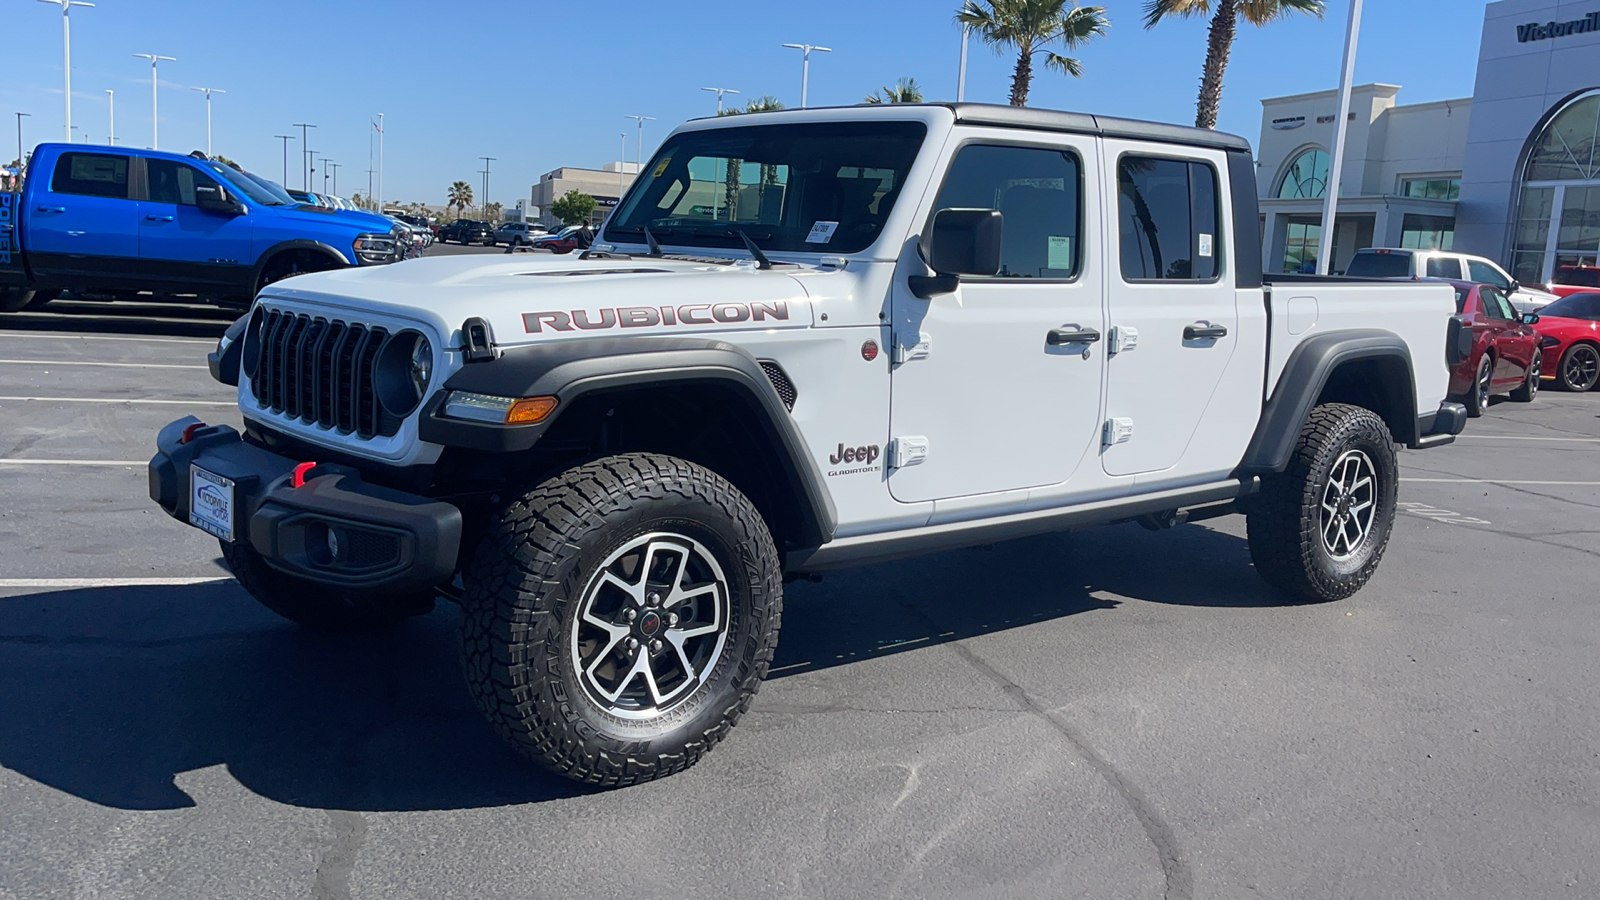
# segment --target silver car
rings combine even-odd
[[[494,233],[494,243],[516,246],[530,243],[535,237],[547,233],[547,229],[543,226],[536,223],[520,222],[505,222],[497,227]]]

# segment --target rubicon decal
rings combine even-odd
[[[856,464],[853,468],[828,470],[828,477],[877,471],[880,467],[874,464],[881,454],[881,447],[877,444],[848,447],[841,443],[835,452],[828,457],[829,464],[833,466]]]
[[[595,330],[664,326],[695,326],[790,320],[788,301],[748,303],[687,304],[678,306],[644,306],[562,311],[546,311],[523,313],[525,332]]]

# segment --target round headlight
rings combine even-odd
[[[410,378],[418,400],[421,399],[431,379],[433,360],[433,352],[430,343],[425,336],[418,335],[413,347],[410,364]]]
[[[431,380],[433,364],[433,350],[428,339],[417,331],[402,331],[385,343],[378,359],[375,374],[375,385],[377,396],[385,411],[394,416],[410,415],[424,397]]]

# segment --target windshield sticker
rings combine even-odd
[[[1208,233],[1200,233],[1198,236],[1198,255],[1202,258],[1209,258],[1213,256],[1213,235]]]
[[[662,159],[654,169],[652,177],[656,178],[660,178],[666,171],[671,162],[671,158],[667,157]]]
[[[1058,270],[1070,270],[1074,269],[1073,238],[1069,236],[1052,236],[1048,237],[1047,263],[1046,268]]]
[[[816,221],[806,239],[806,243],[826,243],[830,241],[838,227],[838,221]]]

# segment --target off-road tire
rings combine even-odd
[[[429,594],[397,596],[365,596],[354,594],[292,576],[271,568],[247,542],[220,542],[226,561],[239,584],[261,604],[281,617],[313,630],[338,634],[381,632],[391,628],[404,619],[429,612],[433,607],[433,596]]]
[[[1249,550],[1258,574],[1271,585],[1304,601],[1321,602],[1348,598],[1364,586],[1379,565],[1392,530],[1396,507],[1398,472],[1395,444],[1385,422],[1372,410],[1345,404],[1327,404],[1314,407],[1301,431],[1286,471],[1264,477],[1260,492],[1250,503],[1247,519]],[[1334,466],[1351,451],[1361,451],[1375,470],[1372,496],[1375,506],[1367,534],[1345,559],[1336,559],[1325,544],[1323,503]]]
[[[1542,350],[1535,348],[1523,384],[1511,392],[1511,399],[1516,402],[1532,402],[1537,396],[1542,376]]]
[[[626,453],[575,467],[535,487],[499,510],[463,574],[462,657],[469,692],[492,726],[524,756],[554,772],[580,782],[611,787],[631,785],[674,774],[693,765],[733,728],[752,700],[772,660],[781,620],[782,580],[779,558],[766,524],[752,503],[728,481],[708,470],[672,456]],[[725,577],[726,622],[721,652],[675,705],[661,707],[656,718],[623,718],[595,697],[579,672],[578,616],[600,583],[601,565],[645,536],[663,535],[695,541],[713,556]],[[639,583],[649,591],[647,575]]]
[[[35,296],[35,292],[13,287],[0,288],[0,313],[7,313],[21,311],[29,305]]]
[[[1486,352],[1481,358],[1469,391],[1464,399],[1467,415],[1472,418],[1481,417],[1489,404],[1494,363],[1493,358]]]

